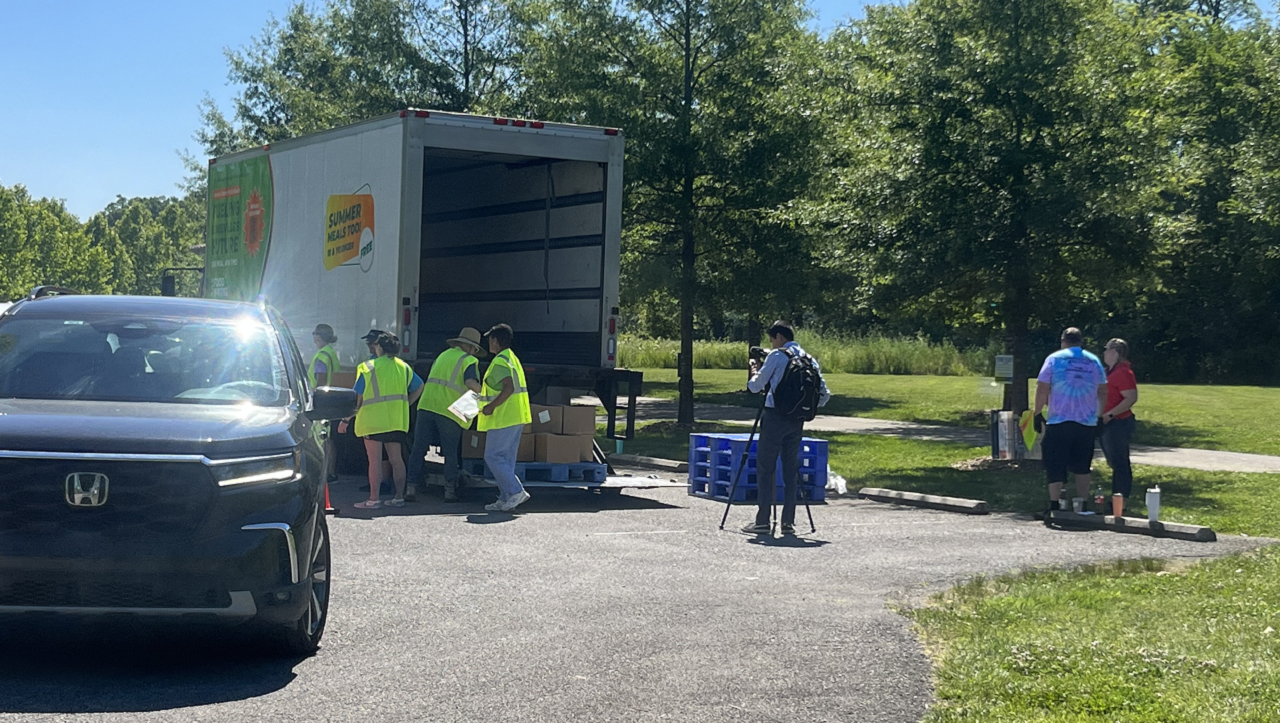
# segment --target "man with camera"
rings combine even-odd
[[[770,516],[776,493],[776,469],[781,458],[784,490],[781,532],[785,535],[793,535],[799,470],[799,452],[803,436],[803,425],[814,418],[817,408],[825,405],[830,396],[816,359],[807,354],[795,341],[793,327],[782,321],[776,321],[766,331],[773,349],[766,354],[758,348],[753,348],[749,364],[751,376],[747,386],[751,393],[766,392],[756,456],[757,468],[758,507],[754,523],[743,528],[743,532],[754,535],[772,533]]]

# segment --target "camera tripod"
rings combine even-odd
[[[752,443],[758,429],[766,407],[766,403],[770,389],[766,386],[761,402],[737,467],[737,471],[731,484],[728,494],[725,508],[720,525],[719,530],[723,531],[733,502],[735,492],[750,453]],[[776,479],[774,489],[769,491],[773,498],[771,502],[770,527],[770,535],[774,532],[777,515],[776,490]],[[811,533],[815,533],[816,529],[808,499],[804,498],[804,503],[811,528]],[[798,496],[802,495],[798,478],[794,487]],[[757,495],[764,494],[763,490],[757,484]]]

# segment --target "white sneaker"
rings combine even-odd
[[[501,499],[485,506],[484,510],[491,511],[504,511],[504,506],[503,508],[504,503]]]
[[[522,490],[521,492],[513,496],[504,504],[500,507],[501,511],[511,511],[521,504],[529,500],[531,496],[528,492]]]

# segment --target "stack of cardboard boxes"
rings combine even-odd
[[[517,458],[518,462],[565,463],[594,462],[594,438],[596,415],[594,407],[561,405],[549,406],[531,404],[532,423],[524,427]],[[463,458],[483,458],[485,445],[485,433],[468,429],[463,436]]]

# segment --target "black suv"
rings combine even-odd
[[[0,312],[0,630],[46,615],[153,617],[253,624],[282,652],[305,655],[315,651],[323,633],[328,610],[330,549],[324,510],[326,421],[354,414],[356,393],[343,389],[310,389],[303,360],[285,324],[275,311],[263,305],[179,298],[61,295],[38,298],[34,295]]]

